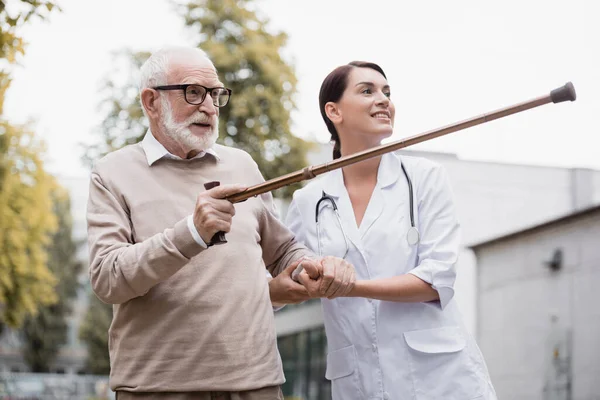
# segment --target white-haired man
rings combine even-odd
[[[141,69],[140,98],[150,127],[142,142],[111,153],[96,163],[92,173],[87,217],[90,252],[90,277],[93,290],[101,300],[114,305],[109,337],[111,368],[110,384],[119,399],[283,399],[280,388],[284,378],[274,330],[273,305],[303,301],[309,298],[308,292],[291,278],[292,271],[303,257],[311,255],[276,218],[270,194],[250,199],[234,206],[224,198],[248,186],[263,181],[256,164],[246,152],[216,144],[219,108],[228,104],[231,93],[219,80],[215,67],[202,50],[190,48],[167,48],[153,54]],[[328,258],[321,261],[303,260],[306,270],[323,281],[323,297],[344,296],[354,285],[354,269],[343,260]],[[228,244],[210,247],[211,238],[218,231],[227,232]],[[224,184],[205,191],[202,184],[218,180]],[[269,281],[265,276],[267,271],[275,277]]]

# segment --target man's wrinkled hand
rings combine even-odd
[[[214,235],[220,231],[228,233],[231,228],[232,219],[235,214],[235,209],[233,204],[224,198],[230,195],[241,192],[248,187],[238,184],[230,184],[218,186],[200,193],[197,197],[196,203],[193,215],[193,222],[200,236],[204,242],[208,244]]]
[[[292,274],[296,269],[300,263],[302,263],[304,274],[308,270],[312,275],[319,271],[320,265],[318,262],[307,259],[300,259],[291,264],[283,271],[278,275],[269,281],[269,289],[271,301],[274,306],[280,306],[286,304],[293,304],[302,302],[311,298],[307,290],[303,285],[292,279]]]

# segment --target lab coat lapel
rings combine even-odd
[[[346,189],[344,185],[342,170],[340,169],[336,169],[328,174],[323,181],[322,190],[334,198],[337,204],[342,224],[350,242],[358,249],[360,249],[360,236],[356,224],[351,203]]]
[[[390,196],[385,196],[385,192],[387,188],[395,185],[399,178],[398,174],[402,174],[400,165],[400,161],[394,153],[383,155],[378,170],[377,182],[361,224],[359,231],[362,240],[373,225],[382,215],[386,204],[389,200]],[[391,198],[391,203],[396,203],[396,199]]]
[[[379,182],[375,186],[367,207],[359,228],[359,233],[362,240],[370,228],[377,220],[383,212],[384,206],[384,201]]]

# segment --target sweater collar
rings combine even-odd
[[[152,166],[155,162],[164,157],[173,159],[184,160],[179,157],[168,152],[168,151],[154,136],[150,130],[148,130],[143,139],[141,144],[146,156],[147,161],[149,166]],[[194,157],[191,159],[196,159],[204,157],[207,154],[211,154],[218,160],[220,159],[218,155],[213,148],[210,148],[205,151],[201,151]]]

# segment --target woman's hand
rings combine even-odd
[[[356,279],[355,270],[352,264],[338,257],[326,256],[320,261],[321,269],[320,275],[316,280],[313,274],[306,273],[306,269],[299,274],[298,279],[306,289],[311,298],[324,297],[331,299],[348,295],[353,290]]]

